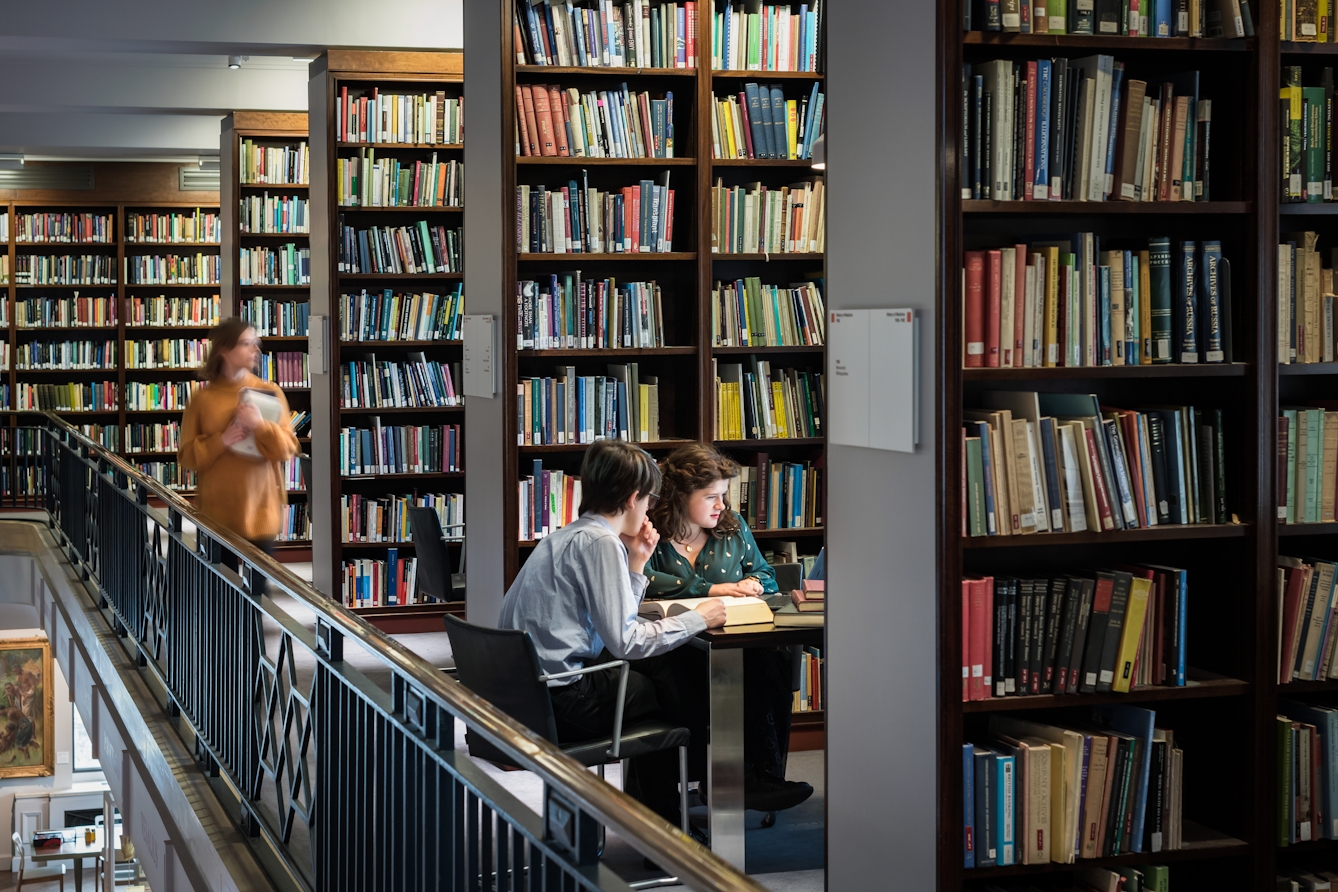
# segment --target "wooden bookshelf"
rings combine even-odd
[[[937,310],[939,510],[938,514],[939,668],[937,888],[957,892],[997,881],[1072,884],[1072,872],[1088,867],[1168,863],[1173,889],[1271,890],[1277,863],[1274,719],[1278,692],[1298,694],[1276,684],[1275,570],[1279,532],[1275,518],[1276,412],[1279,396],[1275,322],[1279,206],[1276,162],[1279,59],[1278,18],[1271,6],[1254,16],[1256,37],[1236,40],[963,32],[960,5],[939,4],[939,298]],[[1103,406],[1186,405],[1225,410],[1228,523],[1007,537],[963,536],[961,429],[964,409],[979,407],[983,390],[1095,393]],[[1154,233],[1195,240],[1219,238],[1232,265],[1233,364],[994,369],[963,368],[963,252],[1032,240],[1045,232],[1093,231],[1119,248]],[[1072,59],[1105,53],[1126,64],[1125,77],[1153,80],[1172,71],[1200,71],[1199,97],[1214,99],[1210,202],[963,201],[961,187],[970,172],[960,169],[963,66],[1001,58],[1021,62],[1060,56]],[[986,742],[989,716],[1001,713],[1054,724],[1082,723],[1088,706],[1129,703],[1156,711],[1158,727],[1172,728],[1184,753],[1184,849],[1075,862],[963,869],[962,744]],[[1189,570],[1187,687],[1136,687],[1129,693],[1021,696],[962,702],[962,579],[972,575],[1082,572],[1142,560]],[[1297,389],[1332,387],[1331,371],[1285,372]],[[1306,541],[1331,548],[1338,540],[1325,537]]]
[[[242,145],[248,141],[256,147],[300,149],[308,140],[307,114],[295,113],[235,111],[222,119],[220,139],[220,190],[223,224],[221,253],[223,258],[223,315],[244,315],[243,301],[270,296],[267,292],[279,288],[272,301],[309,303],[309,286],[242,286],[238,268],[241,249],[294,243],[299,249],[310,247],[310,209],[308,205],[308,230],[277,233],[245,231],[241,210],[243,202],[258,197],[308,200],[309,183],[243,183]],[[262,350],[266,353],[307,353],[307,332],[302,329],[290,334],[267,334],[262,337]],[[275,541],[275,550],[280,559],[301,560],[310,556],[311,540],[309,536]],[[306,386],[283,386],[283,391],[291,410],[311,413],[310,379]],[[308,491],[304,488],[287,492],[289,504],[306,504]],[[299,433],[310,430],[310,422]]]
[[[460,340],[418,341],[354,341],[340,338],[342,295],[391,289],[398,293],[450,293],[463,279],[463,273],[401,274],[339,272],[341,222],[361,230],[371,226],[406,225],[422,220],[449,230],[464,225],[461,206],[404,206],[340,207],[336,180],[337,160],[357,157],[362,149],[375,149],[377,160],[397,158],[403,162],[463,160],[463,144],[344,141],[336,130],[335,103],[343,89],[353,98],[377,89],[382,93],[445,93],[447,100],[463,97],[463,56],[457,52],[385,52],[332,50],[312,62],[310,83],[312,315],[325,318],[326,370],[312,369],[313,478],[310,496],[313,518],[313,573],[317,589],[339,599],[345,561],[386,558],[387,548],[396,548],[401,558],[413,556],[413,543],[343,543],[341,497],[354,492],[366,497],[464,492],[464,473],[400,474],[350,478],[338,474],[341,427],[369,427],[371,416],[384,416],[386,425],[447,425],[464,423],[464,407],[366,409],[342,407],[340,364],[374,352],[378,358],[404,362],[409,352],[422,352],[427,360],[451,365],[457,394],[464,387],[458,370],[463,348]],[[441,631],[442,615],[462,608],[457,604],[429,603],[354,609],[386,631]],[[452,561],[459,561],[460,542],[448,543]]]
[[[505,301],[501,320],[504,355],[501,391],[511,401],[524,378],[551,376],[557,366],[574,365],[579,375],[605,374],[608,363],[638,362],[641,374],[660,377],[660,440],[639,444],[660,458],[684,442],[711,442],[743,465],[756,467],[760,456],[823,467],[826,437],[716,441],[714,363],[748,363],[751,356],[771,361],[774,367],[823,371],[826,349],[820,346],[754,347],[715,347],[712,336],[712,286],[715,281],[758,277],[768,286],[823,278],[824,260],[822,253],[721,254],[711,251],[712,186],[719,178],[729,187],[757,181],[773,189],[822,174],[807,160],[715,159],[712,144],[713,93],[741,91],[743,82],[782,83],[787,99],[802,96],[824,75],[814,72],[712,71],[710,10],[699,6],[696,65],[685,68],[590,67],[519,64],[512,28],[503,29],[503,96],[515,97],[518,86],[545,84],[589,90],[616,89],[624,80],[632,92],[648,91],[654,98],[674,94],[674,158],[597,158],[573,156],[526,156],[520,153],[515,101],[504,103],[502,125],[504,134],[517,133],[512,164],[504,166],[506,195],[514,202],[518,185],[559,187],[588,169],[591,187],[612,190],[669,169],[675,196],[672,253],[538,253],[518,250],[518,235],[504,246],[505,292],[516,294],[519,282],[580,269],[583,278],[656,281],[663,291],[665,346],[656,348],[518,349],[515,301]],[[509,585],[536,542],[521,538],[517,488],[538,458],[546,469],[578,476],[586,444],[508,446],[501,495],[505,509],[505,581]],[[801,554],[816,554],[826,542],[823,526],[754,530],[764,549],[775,539],[795,541]],[[505,443],[518,443],[516,411],[506,411]],[[806,724],[821,723],[821,713],[809,713]],[[819,499],[818,516],[824,516],[825,499]]]

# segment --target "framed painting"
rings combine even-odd
[[[55,761],[53,666],[49,639],[43,637],[0,639],[0,769],[0,778],[49,776],[53,774]]]

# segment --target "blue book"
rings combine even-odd
[[[1144,826],[1152,745],[1152,738],[1155,722],[1155,711],[1124,705],[1093,707],[1092,716],[1094,721],[1101,725],[1131,736],[1141,741],[1135,777],[1133,817],[1130,837],[1128,841],[1130,852],[1141,853],[1143,849]]]
[[[788,109],[782,88],[779,84],[774,84],[770,87],[771,101],[771,109],[773,157],[777,159],[788,159],[789,155],[788,140]]]
[[[1174,269],[1175,291],[1173,297],[1174,318],[1173,343],[1175,360],[1181,363],[1199,363],[1198,333],[1199,329],[1196,263],[1196,246],[1194,241],[1184,241],[1180,243],[1179,260]]]
[[[1338,709],[1320,705],[1311,705],[1289,700],[1279,700],[1278,711],[1292,720],[1315,725],[1319,730],[1325,751],[1319,764],[1312,766],[1312,771],[1320,771],[1321,812],[1323,816],[1322,826],[1316,828],[1313,838],[1338,839],[1338,763]]]
[[[1037,63],[1035,158],[1035,164],[1032,181],[1033,198],[1037,200],[1047,200],[1048,194],[1049,180],[1051,83],[1052,62],[1047,59],[1039,59]]]
[[[1109,366],[1113,364],[1111,320],[1111,271],[1109,266],[1099,266],[1098,271],[1098,317],[1097,334],[1098,340],[1097,351],[1098,365]]]
[[[666,118],[664,129],[664,152],[662,157],[674,157],[674,99],[672,91],[666,91],[664,102]]]
[[[1015,845],[1017,832],[1016,813],[1016,768],[1014,756],[995,750],[996,777],[995,790],[997,805],[994,811],[994,823],[997,831],[996,866],[1008,866],[1015,863]]]
[[[1125,310],[1125,327],[1122,335],[1117,335],[1117,345],[1122,353],[1126,365],[1138,365],[1138,343],[1139,305],[1137,291],[1137,278],[1134,268],[1137,253],[1130,250],[1124,250],[1122,259],[1124,296],[1123,302]],[[1123,337],[1122,345],[1118,340]]]
[[[1050,531],[1063,531],[1063,497],[1055,445],[1056,441],[1054,419],[1049,416],[1041,416],[1038,425],[1044,464],[1048,500],[1050,507]]]
[[[974,828],[975,813],[974,796],[975,785],[974,774],[974,746],[968,743],[963,745],[962,752],[963,784],[963,807],[962,814],[964,833],[964,868],[972,868],[976,867]]]
[[[997,830],[994,811],[996,803],[994,786],[995,782],[996,760],[994,752],[986,748],[973,747],[974,767],[973,774],[974,786],[976,867],[986,867],[995,866],[997,849]]]
[[[387,574],[387,584],[386,601],[387,605],[399,605],[398,578],[398,548],[388,548],[386,560]]]
[[[775,140],[775,125],[774,120],[772,95],[769,85],[759,84],[758,88],[760,112],[759,118],[762,130],[766,154],[758,156],[770,159],[775,159],[779,157]]]
[[[1173,0],[1155,0],[1152,36],[1162,38],[1172,36],[1172,30]]]
[[[992,454],[990,447],[991,442],[988,422],[967,422],[968,428],[972,425],[976,425],[976,435],[980,438],[981,444],[983,476],[983,486],[985,499],[987,535],[998,535],[997,518],[994,497],[994,490]]]
[[[1224,363],[1222,312],[1221,300],[1222,296],[1221,277],[1225,271],[1222,262],[1222,252],[1220,240],[1205,240],[1202,245],[1202,254],[1199,271],[1202,285],[1199,291],[1203,298],[1202,304],[1205,315],[1202,321],[1203,359],[1205,363]]]
[[[1121,91],[1124,74],[1124,62],[1114,62],[1112,72],[1110,111],[1105,168],[1104,197],[1110,196],[1113,190],[1113,177],[1118,137],[1121,131],[1119,114],[1121,102]]]
[[[745,97],[748,103],[748,116],[753,145],[754,158],[764,158],[769,157],[765,135],[761,120],[762,111],[759,89],[757,83],[746,83],[744,87]]]
[[[817,127],[818,123],[816,113],[818,109],[819,82],[815,81],[812,86],[806,110],[805,126],[800,154],[801,159],[811,158],[811,149],[818,133]],[[972,82],[969,78],[968,84]]]

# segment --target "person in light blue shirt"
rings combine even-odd
[[[647,584],[644,567],[660,538],[646,515],[659,490],[660,472],[652,457],[636,445],[620,440],[597,441],[587,450],[581,469],[582,495],[579,519],[541,539],[504,597],[499,627],[528,631],[534,640],[543,673],[554,674],[613,659],[635,660],[628,678],[624,707],[625,726],[656,716],[693,727],[679,715],[681,699],[661,658],[705,629],[724,625],[725,613],[720,600],[712,599],[684,614],[647,623],[637,616]],[[619,674],[607,671],[549,682],[558,739],[566,745],[612,733]],[[676,752],[667,751],[633,759],[625,786],[627,791],[671,822],[678,823]]]

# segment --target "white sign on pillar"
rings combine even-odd
[[[828,382],[828,437],[829,443],[912,453],[919,442],[919,387],[918,356],[919,320],[912,308],[829,311],[828,340],[829,367]]]

